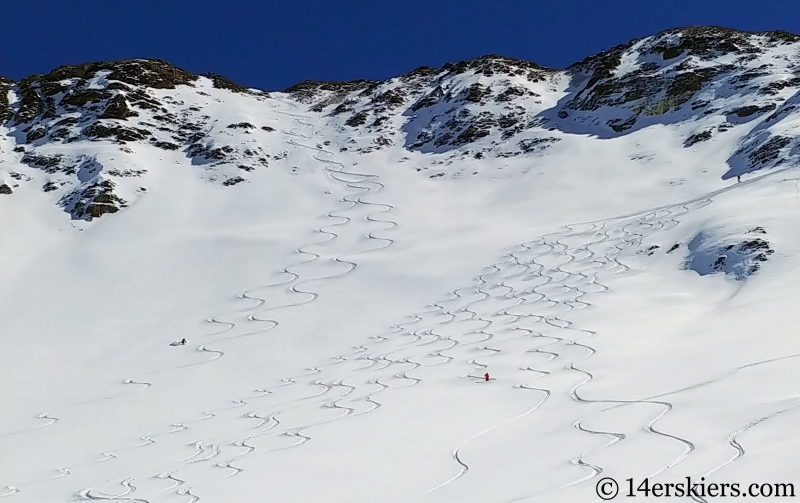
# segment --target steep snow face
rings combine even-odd
[[[280,93],[246,89],[218,75],[193,75],[154,59],[67,66],[16,83],[0,79],[0,112],[5,118],[0,139],[0,289],[1,293],[0,494],[9,501],[241,501],[264,494],[277,501],[594,501],[599,478],[674,483],[690,476],[720,483],[791,482],[800,487],[796,285],[799,278],[797,36],[777,33],[750,34],[705,28],[670,31],[626,44],[559,71],[495,55],[434,69],[423,68],[384,82],[304,83]]]

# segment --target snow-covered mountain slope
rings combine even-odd
[[[216,74],[194,75],[155,59],[71,65],[15,82],[0,78],[0,216],[2,268],[0,494],[10,501],[242,501],[256,494],[280,501],[596,501],[595,484],[603,477],[677,483],[687,476],[721,482],[800,482],[797,310],[800,131],[800,36],[780,32],[745,33],[717,28],[686,28],[636,40],[559,70],[494,55],[437,68],[421,68],[384,82],[304,82],[280,93],[246,89]]]

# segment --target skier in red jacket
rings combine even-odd
[[[490,379],[489,373],[488,372],[484,374],[484,378],[487,383]]]

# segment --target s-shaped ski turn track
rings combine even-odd
[[[265,386],[257,399],[265,401],[259,407],[264,413],[236,415],[237,420],[226,423],[225,433],[218,433],[188,445],[205,453],[190,455],[176,453],[175,461],[153,472],[160,473],[187,471],[176,479],[201,481],[185,466],[219,468],[217,457],[222,446],[247,444],[250,448],[242,455],[275,455],[279,452],[301,447],[314,439],[308,428],[380,410],[381,404],[371,397],[377,392],[390,393],[393,389],[415,385],[424,386],[428,368],[450,368],[457,375],[483,365],[475,359],[474,352],[482,347],[491,354],[485,358],[517,358],[516,369],[531,356],[542,355],[548,360],[537,364],[537,387],[524,383],[531,375],[522,369],[517,389],[542,393],[542,398],[534,407],[483,428],[456,446],[450,455],[458,466],[458,471],[428,491],[437,493],[464,479],[470,469],[463,451],[475,439],[540,410],[554,393],[569,394],[555,380],[566,369],[561,361],[579,349],[581,358],[591,357],[597,350],[579,340],[594,336],[594,332],[578,328],[565,318],[565,313],[593,305],[587,297],[609,289],[598,280],[599,274],[616,274],[627,270],[617,257],[641,240],[641,236],[654,228],[647,214],[618,224],[613,232],[605,224],[580,231],[571,228],[527,243],[474,279],[475,286],[453,290],[445,299],[412,316],[412,321],[398,325],[356,348],[352,355],[340,355],[331,363],[316,365],[311,373],[288,378],[278,387]],[[362,195],[381,186],[348,181],[341,169],[330,169],[332,178],[351,187],[359,187],[360,195],[342,198],[352,206],[363,202]],[[272,417],[268,426],[253,434],[251,421],[241,421],[241,417]],[[296,266],[290,282],[294,287],[337,275],[302,280],[303,271]],[[347,396],[332,399],[328,397],[335,382],[348,381]],[[381,249],[391,244],[391,240],[367,236],[380,241],[381,247],[354,252],[350,255]],[[291,419],[288,412],[303,409],[306,420]],[[584,240],[580,246],[572,248],[565,242],[577,236]],[[508,344],[534,342],[516,351]],[[199,485],[186,481],[178,490],[194,487]],[[340,408],[344,413],[330,418],[329,412]],[[290,445],[281,445],[279,438],[294,439]],[[308,393],[305,389],[322,385],[323,389]],[[225,413],[225,409],[214,409],[213,417]],[[232,464],[227,474],[239,473]],[[594,465],[571,462],[579,468]],[[642,231],[627,229],[639,225]],[[491,348],[483,345],[491,338]],[[261,304],[259,312],[270,307]]]
[[[346,265],[346,270],[306,279],[301,278],[300,271],[296,272],[292,270],[317,261],[321,255],[308,250],[309,247],[327,244],[340,236],[333,229],[353,222],[351,218],[334,210],[324,214],[326,218],[338,220],[324,227],[318,228],[315,232],[326,235],[326,240],[305,244],[297,247],[294,253],[310,257],[306,260],[282,269],[277,273],[291,276],[284,280],[248,289],[236,296],[240,299],[256,301],[256,305],[241,309],[236,313],[248,313],[245,322],[268,323],[266,327],[252,331],[231,335],[227,334],[238,326],[237,322],[222,319],[222,315],[216,315],[208,318],[207,323],[223,325],[223,329],[205,336],[211,337],[225,334],[226,336],[197,347],[200,352],[214,353],[214,357],[203,361],[187,364],[181,367],[188,367],[206,364],[223,357],[225,352],[206,347],[211,343],[217,344],[226,340],[262,334],[275,328],[281,323],[277,319],[259,317],[260,313],[272,312],[282,309],[302,306],[316,299],[319,293],[301,288],[316,282],[342,277],[354,271],[359,265],[355,262],[346,259],[360,254],[382,250],[394,243],[393,239],[376,236],[374,230],[367,232],[364,237],[381,245],[376,247],[340,254],[331,259],[331,263]],[[385,186],[376,180],[378,175],[347,171],[342,163],[312,155],[313,159],[323,164],[330,179],[358,192],[343,197],[338,201],[349,204],[343,211],[348,211],[360,205],[367,206],[375,206],[381,208],[377,213],[369,213],[364,218],[365,222],[384,224],[383,230],[389,230],[397,226],[396,221],[376,219],[376,214],[394,210],[394,205],[363,200],[363,196],[368,193],[377,193]],[[271,306],[266,306],[266,300],[253,295],[254,291],[283,286],[288,294],[305,296],[303,300]],[[333,153],[321,148],[309,146],[287,138],[286,143],[299,147],[312,150],[319,154],[333,155]],[[311,137],[289,130],[285,134],[311,140]],[[295,114],[286,114],[298,117],[305,117]],[[303,123],[296,118],[297,123]]]
[[[401,389],[422,389],[430,385],[432,373],[447,372],[459,383],[471,380],[474,368],[503,361],[510,375],[494,384],[516,390],[528,409],[481,425],[448,451],[453,473],[442,473],[441,480],[421,495],[436,498],[480,473],[471,460],[479,454],[476,438],[487,437],[503,429],[520,428],[532,418],[552,410],[556,399],[573,403],[573,407],[588,408],[602,400],[589,400],[578,389],[594,377],[589,364],[598,350],[588,342],[604,334],[581,327],[569,314],[596,306],[595,297],[611,288],[602,282],[629,269],[624,260],[646,237],[678,224],[680,216],[708,202],[708,197],[689,202],[595,223],[576,224],[525,243],[473,279],[472,285],[452,290],[442,299],[411,316],[411,321],[393,326],[346,353],[306,369],[310,372],[286,378],[279,385],[263,384],[257,391],[243,390],[230,397],[237,407],[217,408],[196,422],[175,420],[170,431],[141,436],[153,440],[136,449],[150,449],[168,435],[194,435],[168,454],[175,460],[158,461],[166,466],[148,469],[151,477],[163,484],[157,488],[195,499],[203,494],[203,483],[214,478],[236,481],[246,458],[256,456],[282,456],[314,441],[313,427],[367,416],[367,420],[386,416],[385,402]],[[355,266],[318,277],[308,274],[305,265],[322,257],[309,249],[336,239],[335,227],[351,223],[350,217],[327,213],[338,222],[321,229],[330,239],[297,247],[315,258],[283,269],[281,285],[294,294],[309,295],[310,289],[296,287],[351,273]],[[351,207],[371,204],[363,199],[366,194],[378,192],[382,186],[367,174],[345,173],[343,165],[317,157],[334,181],[357,191],[341,199]],[[609,468],[582,458],[592,451],[555,453],[575,476],[567,488],[588,487],[587,482]],[[657,431],[653,426],[673,408],[672,403],[650,396],[649,401],[663,409],[640,423],[661,442],[680,443],[688,449],[680,459],[663,460],[667,469],[691,455],[690,440],[678,432]],[[581,422],[587,414],[575,414],[565,432],[593,439],[600,435],[609,438],[602,449],[636,441],[610,427],[608,432],[587,427]],[[380,246],[335,256],[346,265],[344,258],[385,248],[392,241],[369,232],[365,236]],[[85,499],[106,499],[97,484],[77,493]],[[297,305],[270,306],[265,302],[244,310],[255,313]],[[130,476],[122,473],[116,481],[131,490]],[[214,422],[222,426],[206,433],[197,426]],[[236,320],[225,334],[248,321],[258,321],[255,316],[245,321]],[[139,493],[154,503],[158,497],[140,488]],[[246,291],[241,298],[252,302],[255,289]],[[528,402],[532,390],[541,395],[536,403]],[[536,497],[545,491],[513,499],[517,501]],[[385,222],[372,216],[365,217],[366,222]],[[130,384],[152,384],[141,378]],[[125,455],[125,448],[107,451]],[[554,487],[549,492],[559,495],[562,488]],[[575,385],[575,376],[583,376],[584,381]],[[187,430],[173,427],[192,423]],[[385,213],[392,206],[379,204]],[[621,406],[621,400],[604,400]],[[73,474],[81,467],[70,465]],[[247,393],[247,403],[239,398]],[[381,401],[372,398],[380,392]]]
[[[506,261],[491,265],[489,273],[475,277],[478,284],[476,291],[486,295],[462,306],[461,311],[470,313],[469,319],[486,323],[470,333],[484,332],[493,338],[492,347],[507,353],[506,344],[514,339],[523,337],[546,342],[524,351],[529,354],[546,356],[548,360],[535,366],[523,365],[515,367],[525,372],[535,371],[538,388],[550,397],[565,395],[578,403],[590,404],[595,402],[582,397],[576,390],[595,376],[577,367],[575,357],[587,362],[598,350],[587,342],[599,334],[594,331],[579,327],[566,317],[570,311],[594,306],[591,297],[609,290],[599,279],[603,275],[625,274],[629,269],[622,259],[640,247],[644,238],[679,224],[679,217],[707,203],[704,197],[695,202],[679,204],[653,211],[649,210],[621,218],[568,226],[563,230],[520,245],[520,250],[509,253]],[[642,429],[666,441],[680,442],[685,450],[679,457],[667,461],[655,475],[681,462],[694,450],[694,444],[681,435],[656,429],[655,424],[674,407],[670,402],[652,400],[647,401],[662,408],[658,413],[641,424]],[[469,437],[450,452],[458,471],[422,495],[443,490],[465,479],[471,471],[468,453],[464,452],[470,441],[510,422],[504,420]],[[604,467],[588,462],[583,458],[595,450],[585,451],[564,461],[585,473],[566,484],[544,491],[551,492],[579,485],[603,473]],[[572,429],[592,437],[600,435],[608,439],[601,448],[606,448],[624,441],[631,442],[625,435],[616,431],[598,431],[582,424],[583,416],[571,421]],[[482,303],[501,300],[509,305],[485,314],[477,307]],[[567,385],[570,373],[584,376],[583,382]],[[451,292],[451,297],[438,305],[460,300],[463,296],[456,290]],[[507,501],[522,501],[545,493],[536,492]],[[484,366],[473,358],[466,362],[475,368]],[[512,317],[503,324],[498,324],[497,315]],[[558,363],[565,358],[572,360],[568,365]],[[521,275],[518,269],[520,265],[527,267]],[[529,389],[534,387],[524,383],[520,388]],[[446,313],[456,313],[457,309],[450,308]],[[454,354],[451,347],[446,356]]]
[[[286,266],[277,273],[284,277],[275,282],[251,288],[240,293],[237,297],[256,304],[234,312],[248,314],[244,320],[229,319],[229,315],[216,315],[208,318],[207,323],[222,326],[222,330],[206,335],[209,341],[197,347],[198,352],[212,354],[211,358],[174,367],[148,372],[137,377],[124,379],[125,384],[138,384],[140,388],[108,398],[116,398],[144,390],[158,384],[155,375],[173,370],[203,365],[224,357],[226,352],[216,348],[224,341],[236,338],[261,334],[279,326],[279,320],[262,318],[260,314],[304,305],[315,300],[319,294],[307,288],[313,283],[338,278],[353,272],[359,265],[352,259],[360,254],[379,251],[393,244],[393,239],[376,235],[377,229],[369,229],[363,234],[368,241],[378,245],[337,254],[329,262],[334,271],[323,275],[310,275],[304,266],[320,259],[320,254],[315,253],[308,248],[323,245],[340,237],[335,228],[353,223],[353,219],[347,215],[348,210],[359,207],[376,209],[363,217],[365,226],[381,226],[381,230],[389,230],[397,226],[396,222],[377,216],[395,209],[392,205],[370,201],[366,198],[367,194],[379,192],[384,186],[374,174],[352,172],[345,169],[343,164],[334,160],[324,159],[320,155],[333,156],[331,152],[290,140],[286,141],[291,144],[301,148],[314,150],[312,158],[323,166],[330,180],[354,191],[338,200],[346,205],[343,210],[335,209],[323,215],[334,222],[315,231],[326,236],[325,240],[297,246],[296,253],[310,258],[297,264]],[[255,295],[259,290],[282,287],[293,296],[305,296],[301,301],[270,305]],[[140,435],[146,442],[127,447],[118,446],[107,451],[116,453],[113,459],[124,455],[129,449],[152,444],[158,435]],[[368,408],[358,414],[378,409],[380,405],[369,397],[373,392],[359,398]],[[237,333],[238,328],[253,322],[270,324],[260,329]],[[348,416],[355,410],[340,405],[335,400],[326,406],[330,409],[343,409]],[[96,496],[93,491],[87,490],[80,495],[87,498]],[[287,132],[293,136],[304,139],[311,139],[306,135]],[[214,418],[215,414],[206,413],[204,419]],[[196,421],[190,420],[174,424],[188,424]],[[58,420],[47,417],[51,424]],[[383,384],[375,379],[376,383],[383,389]]]

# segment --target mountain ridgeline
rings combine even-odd
[[[146,192],[149,172],[167,168],[161,165],[142,165],[135,154],[145,149],[158,149],[165,162],[187,162],[199,167],[210,182],[230,187],[246,181],[254,171],[270,168],[289,169],[285,144],[298,135],[277,118],[317,124],[312,141],[346,155],[365,155],[390,148],[409,155],[429,155],[444,162],[547,155],[566,135],[587,135],[601,140],[632,134],[649,127],[681,127],[680,148],[701,149],[723,135],[740,134],[722,178],[799,163],[800,148],[800,36],[780,31],[752,33],[713,27],[695,27],[669,30],[623,44],[557,71],[531,62],[491,55],[434,68],[422,67],[386,81],[303,82],[278,93],[249,89],[214,73],[195,75],[156,58],[67,65],[14,82],[0,76],[0,123],[3,129],[0,193],[8,197],[27,190],[43,191],[74,220],[90,220],[121,210]]]

